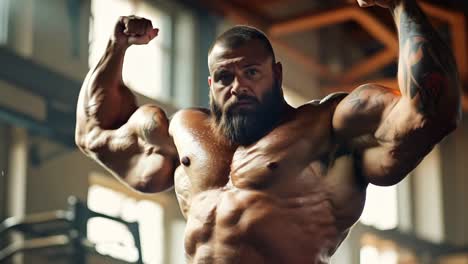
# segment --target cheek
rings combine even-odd
[[[210,100],[214,103],[215,103],[219,106],[223,106],[225,101],[226,101],[225,97],[225,93],[224,90],[226,89],[220,89],[212,88],[210,92]]]
[[[263,102],[266,95],[270,93],[271,93],[272,89],[274,89],[274,81],[265,81],[257,86],[254,92],[257,99]]]

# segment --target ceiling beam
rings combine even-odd
[[[380,52],[359,62],[348,71],[337,76],[337,79],[341,79],[341,82],[352,82],[371,73],[376,71],[393,62],[398,55],[398,41],[396,35],[378,20],[371,16],[361,8],[353,6],[348,6],[311,14],[305,16],[274,24],[269,29],[269,34],[276,37],[315,29],[331,25],[334,25],[348,21],[355,21],[375,38],[381,42],[385,48]]]
[[[398,55],[398,54],[391,52],[386,51],[388,50],[382,50],[375,54],[370,56],[363,60],[356,63],[347,71],[340,75],[339,81],[343,83],[349,83],[357,80],[362,77],[366,76],[366,75],[376,71],[380,66],[387,65],[395,61]]]
[[[0,106],[0,121],[22,127],[35,134],[43,136],[55,141],[63,144],[69,147],[75,147],[74,140],[74,125],[63,125],[59,131],[59,129],[55,129],[51,123],[47,121],[40,121],[33,118],[27,115],[10,109],[2,106]],[[73,119],[74,121],[74,117],[69,117]]]
[[[71,109],[75,109],[76,104],[81,84],[82,83],[67,77],[33,61],[33,60],[22,57],[4,47],[0,47],[0,75],[0,79],[4,80],[14,85],[29,91],[35,94],[43,97],[47,100],[69,106]]]
[[[255,26],[263,30],[268,27],[268,23],[265,18],[261,17],[257,14],[253,14],[245,10],[226,1],[212,0],[201,0],[201,3],[205,6],[221,14],[225,18],[239,24],[246,24]]]
[[[341,23],[350,20],[354,11],[354,7],[348,6],[350,7],[345,7],[337,8],[318,13],[316,12],[296,18],[291,19],[281,22],[275,23],[269,28],[268,33],[273,36],[280,36],[293,33],[302,32],[306,30],[311,30],[326,26]]]
[[[459,72],[464,79],[468,81],[468,61],[466,27],[466,22],[465,15],[461,12],[445,9],[428,3],[420,2],[421,6],[423,9],[429,16],[437,18],[449,24],[452,41],[452,47],[455,57],[458,66]]]
[[[270,40],[274,46],[280,48],[281,51],[288,57],[305,68],[305,70],[313,74],[317,74],[321,77],[328,80],[333,79],[334,75],[328,68],[315,61],[308,56],[304,54],[297,49],[293,48],[286,43],[276,38],[271,38]]]
[[[396,35],[378,20],[371,16],[365,11],[358,7],[348,6],[347,7],[337,8],[318,13],[314,13],[297,18],[273,24],[268,31],[270,35],[278,37],[283,35],[315,29],[331,25],[334,25],[348,21],[354,21],[367,30],[370,34],[381,42],[391,50],[395,51],[398,50],[398,43]]]
[[[81,84],[80,82],[69,78],[31,60],[20,56],[4,47],[0,47],[0,79],[36,95],[43,97],[47,105],[47,116],[45,121],[36,120],[30,116],[9,109],[5,107],[0,107],[0,120],[18,125],[24,127],[33,132],[61,142],[69,146],[73,145],[75,112],[78,95]]]
[[[352,20],[358,23],[390,50],[383,52],[391,52],[396,55],[398,51],[398,42],[395,34],[384,25],[361,8],[353,6],[348,6],[319,13],[315,13],[274,24],[269,29],[269,35],[278,36],[311,30]],[[421,7],[429,16],[438,18],[449,24],[451,33],[453,39],[452,46],[455,56],[460,74],[464,79],[468,79],[468,62],[466,28],[465,17],[463,13],[438,7],[429,3],[421,2]],[[372,65],[374,69],[379,69],[392,61],[387,58],[394,57],[389,54],[386,55],[381,54],[359,64],[361,65]],[[370,66],[367,70],[357,70],[351,73],[347,73],[345,81],[349,81],[352,78],[356,79],[369,73]],[[384,57],[388,59],[377,59]]]

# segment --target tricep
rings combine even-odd
[[[138,108],[132,115],[126,123],[119,128],[114,130],[106,130],[95,128],[88,137],[93,137],[87,140],[88,143],[84,152],[97,161],[110,171],[136,190],[144,192],[155,192],[162,191],[172,186],[173,180],[173,172],[175,168],[176,152],[171,138],[168,133],[168,120],[163,110],[154,105],[146,105]]]

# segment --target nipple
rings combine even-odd
[[[185,157],[182,157],[181,162],[183,165],[187,167],[190,166],[190,160],[187,156],[183,156]]]
[[[267,164],[267,168],[271,170],[274,170],[278,168],[279,164],[276,162],[270,162]]]

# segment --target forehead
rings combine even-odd
[[[236,48],[231,48],[221,43],[216,44],[213,48],[209,56],[208,60],[208,64],[210,72],[215,70],[221,67],[228,67],[234,65],[262,64],[267,63],[272,59],[270,55],[266,50],[262,43],[258,40],[251,40]]]

